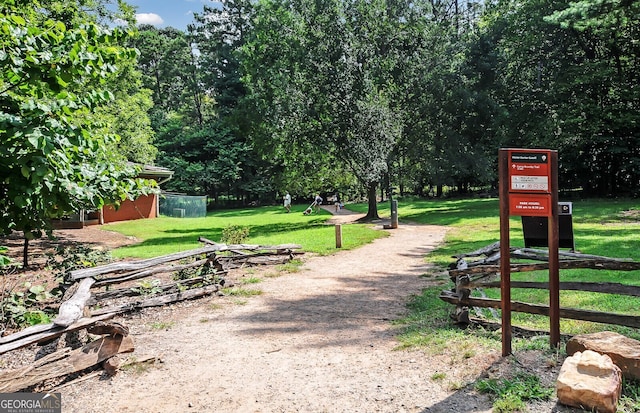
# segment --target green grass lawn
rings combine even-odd
[[[289,244],[301,244],[303,251],[324,254],[335,252],[335,227],[324,223],[332,216],[322,209],[319,213],[306,216],[302,213],[306,206],[294,206],[289,214],[281,207],[263,207],[210,212],[205,218],[182,218],[164,217],[148,220],[136,220],[110,224],[102,228],[138,238],[141,242],[137,244],[116,249],[111,254],[116,258],[132,257],[137,258],[147,258],[200,247],[199,236],[217,242],[221,240],[223,229],[229,226],[245,227],[249,229],[248,243],[266,245]],[[342,227],[342,249],[351,249],[369,242],[376,238],[387,235],[384,231],[375,231],[369,224],[349,224]]]

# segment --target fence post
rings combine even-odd
[[[340,224],[335,224],[335,230],[336,244],[336,248],[341,248],[342,246],[342,225]]]

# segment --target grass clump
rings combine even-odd
[[[476,389],[480,392],[490,394],[494,399],[493,406],[494,412],[504,413],[513,412],[526,412],[526,401],[533,400],[548,400],[554,393],[554,389],[542,386],[538,377],[534,375],[525,373],[521,373],[512,378],[493,378],[481,380],[476,383]]]
[[[431,376],[431,380],[434,381],[440,381],[445,379],[446,378],[446,374],[443,372],[436,372]]]
[[[167,330],[171,328],[175,325],[175,323],[171,321],[160,321],[156,322],[152,322],[150,325],[151,328],[155,330]]]
[[[617,413],[633,413],[640,412],[640,380],[628,379],[623,379],[623,384],[622,395],[619,401],[618,406]]]
[[[260,295],[263,293],[261,290],[253,289],[248,289],[237,287],[232,287],[228,288],[224,288],[222,291],[226,296],[243,297],[248,297]]]
[[[253,284],[260,283],[262,280],[258,277],[253,276],[249,277],[245,277],[241,278],[240,283],[244,285],[249,284]]]

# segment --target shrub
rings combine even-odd
[[[249,228],[234,225],[230,225],[223,228],[222,233],[221,242],[228,244],[241,244],[246,242],[249,236]]]

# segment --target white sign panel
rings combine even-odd
[[[549,191],[549,187],[548,176],[537,176],[515,175],[511,175],[511,190],[517,191],[520,190]]]

